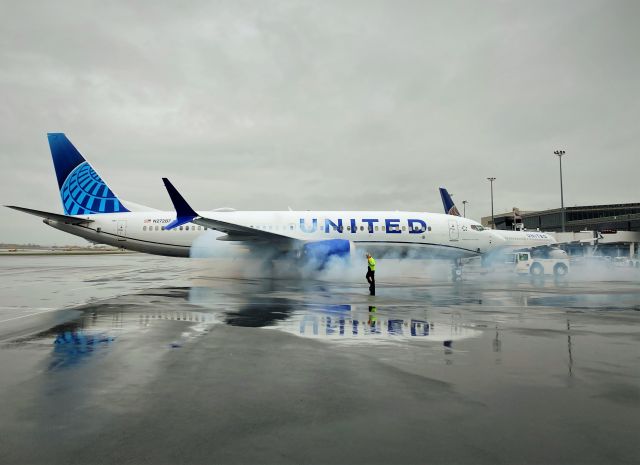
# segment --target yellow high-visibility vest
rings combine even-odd
[[[376,262],[374,258],[373,257],[369,257],[368,260],[368,265],[371,270],[371,271],[375,271]]]

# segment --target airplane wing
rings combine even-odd
[[[93,220],[60,214],[43,211],[16,206],[9,205],[5,205],[6,207],[36,216],[46,219],[53,220],[66,223],[75,225],[94,222]]]
[[[216,230],[227,234],[229,236],[222,240],[233,240],[237,241],[250,240],[265,240],[271,242],[278,242],[297,241],[289,237],[273,232],[256,229],[228,222],[202,216],[195,212],[182,196],[167,178],[162,178],[170,197],[176,211],[177,216],[175,220],[164,228],[169,230],[189,222]]]

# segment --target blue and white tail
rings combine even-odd
[[[446,214],[456,216],[461,216],[450,195],[446,189],[441,187],[439,189],[441,196],[445,213]]]
[[[48,139],[55,169],[65,215],[79,215],[120,212],[125,212],[129,211],[91,166],[83,157],[63,133],[48,133]]]

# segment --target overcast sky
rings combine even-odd
[[[640,126],[640,1],[634,1],[354,1],[210,1],[196,2],[0,1],[0,202],[57,212],[62,209],[45,133],[64,132],[121,198],[167,210],[171,205],[160,178],[167,175],[197,210],[228,206],[240,209],[271,210],[301,209],[442,211],[437,187],[447,186],[458,203],[468,199],[467,215],[476,219],[491,213],[488,176],[495,176],[495,210],[534,210],[559,206],[558,161],[553,149],[565,149],[564,168],[565,205],[640,202],[638,137]],[[1,208],[0,242],[85,243],[43,225],[37,218]]]

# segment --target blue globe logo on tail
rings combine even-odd
[[[48,133],[48,138],[64,211],[68,215],[81,215],[103,213],[128,212],[117,197],[69,140],[64,133]]]
[[[78,215],[102,213],[127,212],[128,210],[123,206],[115,195],[88,163],[85,161],[72,170],[64,182],[60,190],[65,213],[69,215]]]

